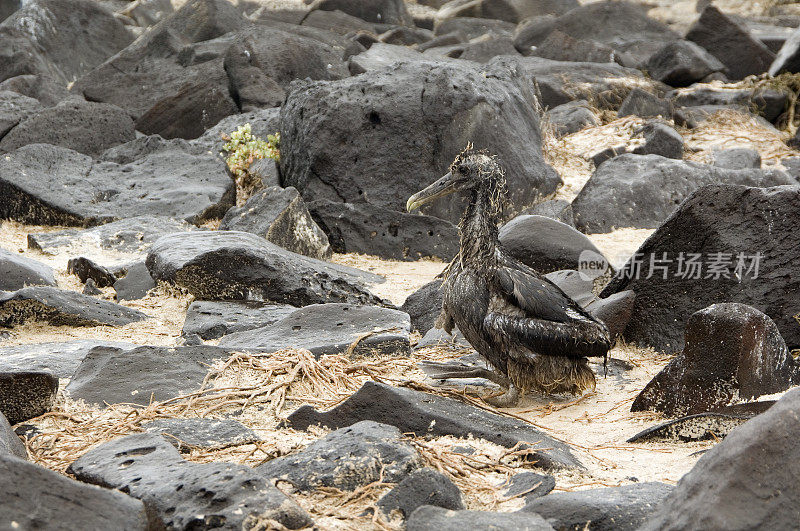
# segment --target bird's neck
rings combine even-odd
[[[480,270],[487,270],[496,264],[496,250],[499,244],[497,226],[500,216],[499,206],[496,196],[486,187],[481,187],[472,191],[472,197],[459,225],[460,237],[460,259],[463,264],[469,264],[475,266]]]

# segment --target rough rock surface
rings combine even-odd
[[[676,107],[684,107],[683,112],[691,111],[693,107],[721,106],[716,110],[723,110],[727,108],[733,110],[742,109],[746,111],[753,110],[771,122],[777,119],[785,110],[787,103],[787,95],[783,91],[769,88],[738,88],[720,87],[704,84],[696,84],[690,87],[678,89],[667,94]],[[715,107],[707,107],[712,111]]]
[[[193,301],[187,310],[186,317],[182,331],[182,335],[187,337],[196,334],[204,340],[216,339],[228,334],[265,327],[276,323],[296,310],[295,306],[253,302]]]
[[[163,235],[192,229],[188,223],[170,218],[151,216],[137,216],[86,229],[69,229],[61,231],[34,233],[28,234],[28,248],[40,251],[45,254],[54,255],[77,248],[89,258],[100,256],[109,250],[130,254],[145,253],[153,242]]]
[[[489,529],[493,531],[515,531],[519,530],[534,531],[552,531],[553,527],[539,515],[518,512],[510,513],[503,513],[487,511],[455,511],[429,505],[420,507],[409,518],[407,526],[408,531],[457,531],[467,529]]]
[[[794,317],[800,310],[795,294],[800,287],[800,278],[791,265],[800,261],[795,235],[800,209],[800,186],[786,186],[762,189],[727,185],[714,185],[698,190],[685,201],[637,251],[638,259],[628,263],[602,292],[603,297],[629,288],[636,292],[636,303],[624,337],[630,342],[650,346],[662,352],[675,352],[682,349],[685,324],[691,314],[719,301],[743,303],[764,311],[775,323],[790,349],[800,347],[800,330]],[[650,257],[663,258],[663,252],[670,263],[655,263],[667,268],[654,270],[649,279]],[[678,271],[680,252],[685,260]],[[633,271],[641,267],[638,277]]]
[[[14,431],[5,416],[0,412],[0,456],[9,455],[27,460],[28,456],[26,448],[24,444]]]
[[[658,122],[649,122],[642,127],[640,132],[645,140],[644,144],[634,149],[632,153],[640,155],[657,155],[668,158],[681,160],[683,158],[684,144],[683,137],[674,128],[667,124]]]
[[[73,375],[66,389],[72,398],[79,398],[102,407],[106,404],[127,403],[147,405],[152,401],[163,401],[198,389],[208,372],[210,363],[218,359],[227,359],[229,354],[226,350],[212,346],[160,347],[145,346],[128,349],[100,346],[90,350]]]
[[[0,29],[0,65],[0,81],[20,75],[28,74],[32,75],[41,74],[54,78],[63,85],[72,81],[130,44],[134,38],[133,34],[105,7],[95,2],[83,0],[35,0],[29,2],[4,21]]]
[[[470,142],[497,155],[506,170],[511,200],[519,207],[527,206],[540,197],[554,192],[560,181],[553,169],[543,162],[539,119],[534,110],[532,88],[510,70],[491,75],[467,62],[462,63],[422,61],[396,64],[385,69],[334,82],[297,83],[281,109],[281,175],[285,185],[296,187],[307,201],[322,199],[348,202],[367,201],[377,206],[402,211],[408,197],[445,174],[454,157]],[[432,206],[424,212],[453,222],[461,216],[463,199],[455,195]]]
[[[618,112],[618,117],[622,117],[632,115],[638,116],[643,118],[660,117],[668,118],[672,116],[673,110],[670,102],[642,89],[634,88],[630,92],[620,106]]]
[[[341,51],[317,39],[302,35],[290,28],[285,31],[274,26],[267,31],[262,27],[257,26],[238,31],[225,55],[224,66],[232,88],[232,93],[240,108],[245,112],[263,107],[280,106],[291,81],[295,79],[335,80],[350,76]]]
[[[800,493],[796,488],[796,479],[800,474],[800,390],[796,389],[789,392],[765,413],[757,416],[732,432],[720,443],[704,454],[690,472],[684,476],[656,513],[641,529],[645,531],[668,529],[786,529],[795,527],[800,519]]]
[[[452,435],[465,438],[469,434],[509,448],[519,444],[523,447],[534,448],[534,458],[539,466],[546,468],[582,468],[581,464],[571,453],[567,445],[551,438],[526,422],[490,413],[459,401],[405,388],[396,388],[380,383],[368,381],[346,401],[328,412],[318,412],[308,405],[303,406],[287,417],[292,428],[301,429],[318,424],[333,428],[347,426],[362,420],[371,420],[396,426],[404,433],[412,432],[418,435]]]
[[[437,257],[448,261],[458,252],[459,244],[458,229],[450,222],[431,216],[403,213],[383,208],[367,203],[345,203],[323,200],[317,200],[308,205],[312,216],[327,235],[333,250],[339,253],[360,253],[401,260],[416,260],[426,257]]]
[[[340,11],[368,22],[386,24],[413,26],[413,21],[403,0],[317,0],[309,6],[311,10]]]
[[[39,416],[47,412],[52,408],[58,388],[58,378],[48,371],[36,371],[25,368],[17,371],[13,370],[0,372],[0,412],[5,416],[9,423],[14,424]]]
[[[151,215],[183,219],[196,224],[219,215],[233,204],[234,188],[223,161],[212,155],[197,156],[177,149],[149,155],[129,164],[95,163],[90,157],[65,148],[43,144],[30,144],[0,158],[0,216],[31,224],[91,226],[128,217]]]
[[[379,499],[376,504],[385,514],[389,515],[394,511],[398,511],[405,520],[419,507],[426,505],[431,505],[451,510],[461,510],[465,509],[460,490],[445,474],[430,468],[424,468],[413,473],[398,483],[398,485]]]
[[[692,442],[712,439],[716,441],[723,439],[734,429],[748,421],[752,416],[736,415],[731,415],[723,413],[699,413],[664,422],[646,429],[629,438],[626,442],[649,442],[653,441],[670,442]]]
[[[365,282],[379,282],[382,278],[358,270],[309,258],[283,249],[254,234],[231,231],[200,232],[196,231],[163,236],[151,246],[146,263],[153,278],[173,283],[187,290],[199,299],[272,301],[300,306],[328,302],[369,303],[378,304],[382,302],[364,288]]]
[[[8,90],[0,90],[0,139],[2,139],[7,133],[21,122],[34,115],[43,108],[42,104],[36,99]]]
[[[98,346],[104,346],[129,349],[136,347],[130,343],[87,339],[74,341],[28,344],[4,347],[0,347],[0,371],[7,372],[17,372],[29,370],[50,372],[57,377],[65,379],[70,378],[90,350]]]
[[[47,527],[54,529],[122,529],[134,531],[144,531],[152,529],[144,506],[142,502],[117,491],[84,484],[66,477],[56,472],[18,458],[0,453],[0,512],[6,529],[33,529]]]
[[[655,155],[624,154],[602,163],[572,203],[577,228],[586,233],[611,232],[615,227],[656,228],[671,215],[678,205],[693,192],[702,186],[722,183],[764,187],[791,184],[795,184],[793,179],[781,171],[753,169],[731,170],[713,167],[689,161],[680,161]]]
[[[151,289],[155,288],[156,284],[149,272],[144,262],[140,261],[128,266],[124,276],[116,280],[113,284],[117,300],[137,300],[145,297]]]
[[[678,35],[663,24],[647,16],[647,10],[644,6],[629,2],[601,1],[581,6],[543,23],[534,18],[527,24],[532,25],[539,23],[540,27],[532,32],[518,30],[515,42],[517,50],[536,44],[536,39],[542,39],[555,29],[578,39],[595,41],[609,46],[621,54],[625,54],[630,57],[628,66],[643,66],[651,55],[656,52],[667,43],[679,39]]]
[[[732,80],[739,80],[749,75],[757,75],[766,72],[775,58],[774,54],[763,44],[754,38],[747,29],[724,14],[716,6],[710,5],[703,10],[700,17],[689,30],[686,36],[687,40],[695,42],[714,56],[727,67],[727,76]]]
[[[412,330],[417,331],[424,335],[429,330],[433,328],[438,317],[441,312],[441,306],[442,296],[441,291],[442,279],[436,279],[426,284],[407,297],[400,310],[408,313],[411,319]]]
[[[541,103],[544,107],[551,108],[579,99],[585,99],[597,108],[617,110],[632,90],[637,87],[649,92],[662,92],[666,87],[659,82],[646,79],[641,71],[611,63],[598,63],[557,61],[536,57],[525,57],[503,56],[492,60],[485,67],[491,72],[504,72],[509,70],[519,72],[528,83],[537,85],[541,95]]]
[[[541,273],[545,273],[566,269],[577,269],[582,252],[590,251],[599,257],[603,256],[601,252],[587,237],[568,225],[545,216],[531,215],[522,215],[511,220],[500,229],[499,238],[502,248],[512,256]]]
[[[556,529],[589,529],[601,531],[634,531],[644,524],[657,507],[675,487],[659,482],[645,482],[616,487],[550,494],[530,501],[522,511],[535,513],[541,516]]]
[[[766,315],[748,305],[733,303],[718,303],[692,314],[686,325],[685,344],[683,351],[649,382],[632,404],[632,411],[654,410],[669,416],[682,416],[710,411],[745,400],[786,390],[794,383],[800,383],[800,366],[796,365],[773,321]]]
[[[283,188],[272,186],[258,191],[252,195],[242,207],[231,208],[225,215],[218,229],[247,232],[260,235],[273,243],[290,251],[322,260],[330,257],[331,249],[326,235],[315,222],[298,192],[293,187]]]
[[[121,326],[149,318],[146,314],[111,302],[90,297],[76,292],[52,287],[26,287],[14,292],[0,292],[0,325],[11,326],[33,320],[44,321],[54,325],[89,326],[107,325]]]
[[[15,291],[24,287],[34,285],[55,286],[56,284],[52,268],[40,262],[0,248],[0,290],[5,291]]]
[[[184,131],[200,132],[216,124],[221,118],[238,110],[229,93],[227,76],[224,71],[223,54],[232,41],[226,38],[218,39],[227,33],[243,28],[247,21],[237,7],[225,0],[190,0],[179,9],[151,28],[132,44],[77,80],[71,90],[84,96],[87,100],[114,104],[124,109],[137,120],[154,108],[160,107],[162,114],[178,106],[188,111],[180,121]],[[144,124],[169,126],[169,122],[158,122],[154,112]]]
[[[232,350],[240,351],[273,352],[285,348],[301,348],[309,350],[317,357],[328,354],[347,354],[355,357],[379,354],[404,355],[410,353],[410,317],[402,311],[374,306],[331,303],[305,306],[275,323],[264,327],[230,334],[220,340],[219,345]]]
[[[296,491],[305,492],[314,490],[320,487],[331,487],[346,491],[352,491],[381,479],[386,482],[398,483],[415,471],[422,468],[423,462],[421,457],[410,443],[401,440],[402,434],[396,427],[371,421],[362,421],[333,432],[313,443],[299,453],[274,459],[255,468],[268,480],[289,482]]]
[[[64,147],[94,157],[98,157],[111,147],[133,140],[135,136],[133,121],[123,109],[110,104],[76,101],[65,101],[55,106],[43,110],[21,122],[0,140],[0,152],[10,152],[29,144],[43,143]]]
[[[309,515],[292,500],[248,466],[224,463],[195,463],[184,461],[177,450],[160,435],[144,433],[123,437],[94,448],[73,463],[67,470],[81,481],[124,491],[143,502],[148,511],[154,514],[159,523],[167,528],[208,530],[223,527],[241,529],[246,522],[271,519],[290,529],[299,529],[313,524]]]
[[[599,125],[599,119],[591,109],[589,103],[584,99],[559,105],[547,111],[547,115],[551,124],[555,127],[556,135],[563,136],[574,133],[584,128]]]
[[[713,73],[725,71],[726,67],[717,59],[706,50],[691,41],[680,40],[666,45],[652,56],[647,63],[647,71],[655,79],[675,87],[684,87],[700,81]]]
[[[217,448],[251,442],[259,440],[258,436],[249,428],[237,421],[232,419],[188,418],[162,418],[147,423],[142,426],[148,433],[161,434],[169,442],[182,451],[190,451],[192,447],[207,448]]]

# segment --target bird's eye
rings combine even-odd
[[[468,172],[468,168],[464,165],[460,165],[457,170],[459,174],[464,175],[466,175]]]

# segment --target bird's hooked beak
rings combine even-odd
[[[456,191],[456,180],[450,172],[448,173],[424,189],[411,196],[408,200],[406,207],[408,212],[420,207],[423,205],[433,201],[438,198],[452,193]]]

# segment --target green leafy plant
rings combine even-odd
[[[255,160],[269,158],[278,162],[280,158],[280,135],[277,131],[274,135],[268,135],[266,141],[252,134],[251,125],[248,123],[241,126],[235,131],[222,137],[226,142],[223,147],[226,164],[235,178],[237,185],[237,203],[241,203],[255,191],[263,186],[260,177],[251,174],[248,170]]]

